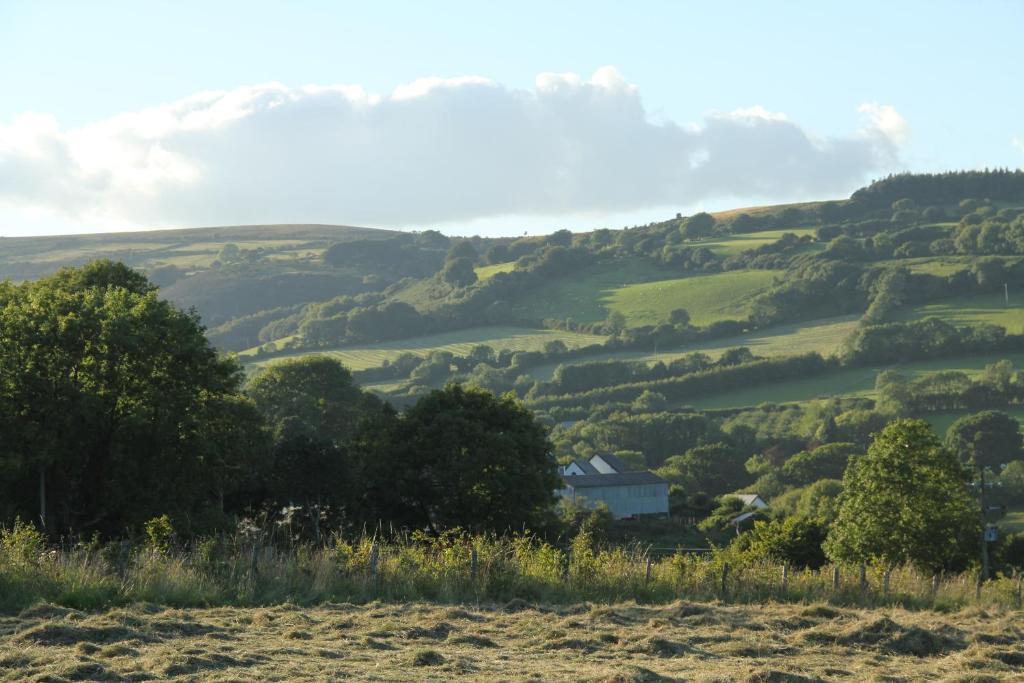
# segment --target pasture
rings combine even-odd
[[[740,335],[718,339],[699,344],[653,351],[628,351],[612,352],[566,361],[566,365],[600,361],[641,361],[649,363],[661,362],[668,363],[677,358],[696,352],[705,353],[715,359],[728,349],[738,347],[749,347],[754,354],[767,357],[817,352],[824,356],[832,355],[856,327],[858,318],[854,315],[808,321],[763,329]],[[535,379],[550,380],[559,363],[550,363],[531,369],[528,373]]]
[[[882,370],[897,370],[911,377],[948,370],[977,374],[986,366],[1004,359],[1009,360],[1017,367],[1024,367],[1024,354],[1005,354],[997,354],[928,360],[876,368],[850,368],[806,378],[752,386],[739,390],[714,394],[688,404],[696,408],[707,410],[755,406],[765,402],[786,403],[833,397],[875,397],[875,379]]]
[[[515,269],[516,263],[513,261],[477,267],[474,269],[479,281],[484,281],[499,273],[509,272]]]
[[[640,259],[631,259],[608,264],[601,264],[554,282],[541,293],[533,293],[514,303],[513,309],[519,317],[539,319],[550,318],[583,322],[604,321],[612,311],[622,313],[631,327],[666,322],[672,310],[683,308],[688,311],[694,324],[706,325],[716,321],[741,319],[747,316],[751,299],[772,283],[777,272],[768,270],[730,272],[684,277]]]
[[[706,247],[715,253],[728,256],[738,254],[744,251],[775,243],[785,234],[791,233],[799,237],[807,235],[814,236],[817,230],[813,228],[791,228],[730,235],[720,238],[715,238],[693,242],[692,246]]]
[[[289,681],[294,680],[416,681],[579,681],[638,683],[678,681],[802,682],[817,681],[1012,681],[1024,676],[1023,631],[1018,610],[969,608],[949,613],[836,607],[824,603],[743,605],[678,601],[658,606],[630,603],[545,606],[519,601],[502,604],[441,605],[425,603],[326,604],[312,609],[289,604],[269,607],[174,609],[148,604],[90,613],[40,603],[16,616],[0,617],[0,681],[45,680]]]
[[[507,349],[515,351],[540,351],[547,342],[560,341],[570,348],[603,343],[606,337],[601,336],[553,330],[500,326],[489,326],[360,346],[298,352],[250,362],[251,367],[260,367],[282,359],[313,355],[325,355],[336,358],[353,370],[361,370],[382,365],[385,360],[391,361],[404,353],[410,353],[424,357],[435,351],[447,351],[458,356],[466,356],[477,345],[487,345],[497,350]]]
[[[896,317],[900,320],[915,320],[930,317],[937,317],[956,325],[976,325],[984,323],[1002,326],[1010,333],[1024,333],[1024,291],[1015,291],[1011,286],[1008,304],[1003,290],[980,295],[962,296],[906,308],[900,311]]]

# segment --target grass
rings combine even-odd
[[[706,247],[718,254],[726,256],[738,254],[744,251],[775,243],[786,233],[791,233],[799,237],[806,235],[814,236],[817,230],[813,228],[794,228],[782,230],[775,230],[731,235],[727,237],[702,240],[692,243],[693,246]]]
[[[722,320],[742,320],[749,315],[753,298],[771,284],[778,271],[764,270],[747,270],[696,276],[623,286],[599,297],[608,310],[623,313],[629,326],[651,325],[667,321],[672,310],[682,308],[688,310],[693,324],[703,326]]]
[[[300,352],[252,362],[252,366],[261,366],[283,359],[318,354],[337,358],[353,371],[382,365],[385,360],[392,360],[404,353],[412,353],[424,357],[434,351],[447,351],[459,356],[466,356],[476,345],[485,344],[491,346],[496,350],[531,351],[542,350],[545,344],[552,341],[560,341],[570,348],[605,342],[603,336],[552,330],[497,326],[461,330],[453,332],[360,346]]]
[[[605,320],[611,312],[618,311],[624,315],[630,327],[667,321],[670,311],[679,308],[687,309],[694,324],[705,325],[718,320],[742,319],[748,315],[750,299],[771,283],[777,271],[738,271],[678,278],[678,273],[653,265],[645,259],[636,258],[597,265],[553,283],[541,292],[525,297],[513,305],[514,313],[522,318],[543,318],[570,319],[580,322],[595,322]]]
[[[601,354],[566,362],[572,364],[599,361],[641,361],[652,363],[659,361],[667,363],[686,354],[700,351],[716,359],[727,349],[742,346],[748,347],[756,354],[766,357],[799,354],[815,351],[825,356],[833,354],[857,325],[857,316],[842,316],[778,326],[694,345],[659,350],[657,354],[652,351],[626,351]],[[530,370],[530,375],[535,379],[550,380],[559,363],[551,363]]]
[[[1024,293],[1014,292],[1011,287],[1009,304],[1006,303],[1004,292],[1000,291],[986,294],[956,297],[936,302],[908,308],[900,312],[896,319],[903,320],[915,320],[927,317],[937,317],[957,325],[974,325],[986,323],[1002,326],[1012,333],[1021,333],[1024,328]]]
[[[751,387],[735,391],[719,393],[691,403],[696,408],[705,410],[754,406],[767,402],[777,403],[800,402],[826,397],[851,396],[874,397],[875,379],[880,371],[890,369],[898,370],[912,377],[940,371],[952,370],[975,374],[981,372],[985,366],[1004,359],[1010,360],[1016,367],[1024,367],[1024,353],[1016,354],[1003,353],[956,358],[934,359],[878,368],[859,368],[845,369],[812,377]]]
[[[1000,527],[1006,534],[1024,532],[1024,510],[1014,510],[1008,512],[999,522]]]
[[[714,603],[677,601],[659,606],[625,603],[556,607],[526,603],[480,604],[452,607],[428,603],[330,604],[310,609],[286,605],[252,608],[171,609],[146,604],[90,614],[42,604],[0,621],[0,681],[43,680],[227,680],[484,681],[526,680],[619,683],[665,683],[672,681],[804,682],[830,680],[873,680],[1010,681],[1024,676],[1024,657],[1019,646],[1022,630],[1017,612],[971,608],[947,614],[839,608],[827,604],[731,606]]]
[[[938,435],[944,436],[951,425],[958,419],[963,416],[978,411],[963,411],[961,412],[935,413],[922,416],[922,418],[929,422]],[[1022,426],[1022,431],[1024,431],[1024,409],[1004,408],[1000,410],[1017,420]]]
[[[502,263],[474,268],[479,281],[484,281],[494,276],[495,274],[509,272],[515,269],[515,261]]]

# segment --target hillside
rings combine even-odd
[[[328,353],[353,369],[357,380],[400,407],[451,380],[467,382],[498,392],[512,391],[552,427],[556,453],[562,460],[597,449],[641,453],[650,468],[709,444],[721,445],[739,461],[725,491],[751,485],[776,493],[787,490],[777,471],[747,472],[742,465],[752,452],[780,447],[789,454],[825,439],[865,443],[870,432],[897,414],[925,417],[943,429],[964,413],[994,408],[1019,416],[1024,405],[1024,306],[1024,172],[993,171],[894,176],[871,184],[845,199],[681,216],[631,228],[517,238],[450,238],[433,231],[405,233],[339,226],[248,226],[90,236],[2,240],[0,274],[17,280],[97,257],[120,259],[147,272],[171,301],[198,309],[216,346],[239,354],[250,373],[281,359]]]

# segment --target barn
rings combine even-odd
[[[613,455],[601,453],[587,460],[576,460],[560,469],[564,487],[557,491],[558,496],[575,501],[583,501],[590,507],[602,502],[608,506],[614,518],[619,519],[652,514],[669,514],[668,483],[650,471],[630,471],[622,461]]]

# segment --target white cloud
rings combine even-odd
[[[1014,137],[1011,141],[1012,145],[1024,153],[1024,137]]]
[[[140,225],[197,225],[315,221],[379,225],[425,225],[503,215],[619,212],[667,205],[688,206],[718,197],[773,198],[825,197],[849,192],[870,174],[897,166],[899,145],[907,138],[907,123],[890,105],[861,105],[868,126],[842,137],[818,138],[781,114],[757,106],[710,115],[696,124],[652,123],[636,90],[613,67],[603,67],[587,80],[575,74],[539,74],[533,90],[515,90],[481,77],[419,79],[380,96],[351,85],[289,87],[277,82],[195,94],[172,103],[126,113],[76,129],[63,130],[52,116],[29,113],[0,126],[0,205],[62,213],[77,220]]]
[[[910,129],[906,121],[892,105],[883,105],[873,102],[860,104],[858,111],[865,114],[869,121],[868,132],[879,131],[896,145],[902,145],[908,140]]]

